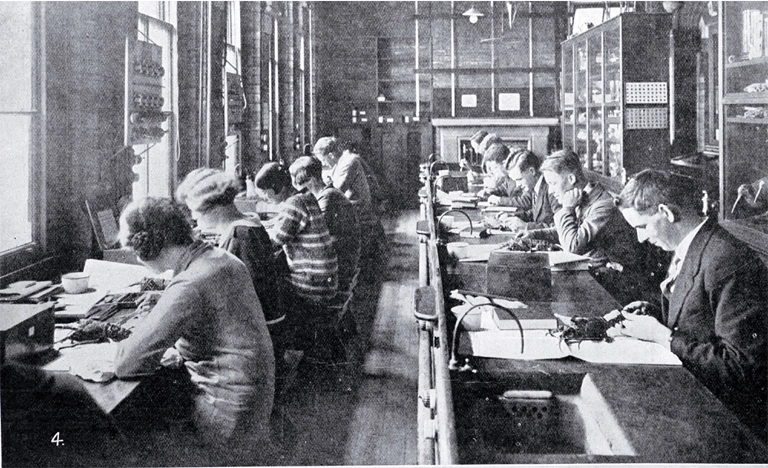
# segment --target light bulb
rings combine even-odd
[[[478,21],[478,16],[476,15],[471,15],[469,18],[469,22],[472,24],[476,24]]]

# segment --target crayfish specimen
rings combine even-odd
[[[585,341],[603,341],[610,342],[614,339],[609,336],[606,331],[625,319],[620,313],[617,317],[607,320],[601,317],[574,317],[569,320],[570,324],[560,324],[557,329],[550,332],[554,335],[559,335],[560,339],[568,345]]]

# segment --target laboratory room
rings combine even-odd
[[[418,1],[232,1],[48,2],[0,1],[0,371],[0,464],[5,467],[137,467],[654,464],[768,464],[768,2],[704,1]]]

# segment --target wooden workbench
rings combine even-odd
[[[437,463],[634,463],[768,463],[768,449],[698,381],[683,366],[592,364],[571,357],[554,360],[526,361],[472,357],[462,370],[445,370],[447,347],[439,344],[450,337],[453,316],[445,311],[445,292],[455,288],[486,292],[486,264],[456,262],[445,254],[439,243],[461,240],[471,243],[501,243],[502,238],[471,239],[450,235],[437,242],[435,222],[428,219],[436,214],[433,205],[423,210],[432,229],[430,236],[423,235],[422,241],[430,247],[420,250],[430,257],[421,264],[431,266],[426,283],[436,290],[436,321],[422,324],[422,334],[431,334],[421,342],[432,347],[421,361],[425,384],[420,383],[420,397],[423,402],[427,383],[432,383],[431,411],[420,414],[420,446],[424,451],[419,460]],[[587,411],[613,445],[604,453],[582,453],[564,448],[560,454],[557,450],[506,451],[469,436],[482,425],[494,425],[492,418],[483,418],[483,422],[472,421],[479,403],[472,403],[467,388],[497,387],[501,392],[506,386],[528,390],[556,390],[588,400]],[[585,271],[551,273],[552,301],[569,302],[585,316],[603,314],[620,305]],[[479,211],[466,210],[475,221],[481,218]],[[429,204],[429,196],[422,199]]]

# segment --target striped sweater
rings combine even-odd
[[[289,280],[296,295],[313,302],[324,302],[333,298],[337,290],[337,276],[338,266],[336,253],[325,220],[314,195],[306,190],[292,196],[281,204],[279,213],[269,233],[273,243],[284,250],[290,271]]]

